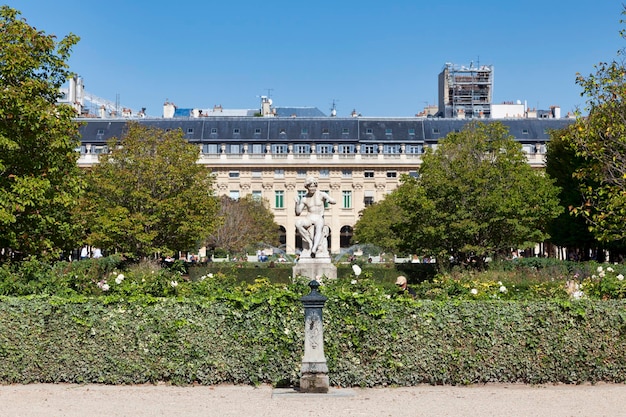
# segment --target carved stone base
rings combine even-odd
[[[329,378],[327,374],[321,373],[304,373],[300,379],[300,392],[305,393],[328,393],[329,387]]]
[[[314,259],[309,258],[305,259],[301,259],[293,268],[293,276],[295,277],[299,275],[311,279],[315,279],[323,277],[335,279],[337,278],[337,268],[330,262],[330,258],[322,259]]]

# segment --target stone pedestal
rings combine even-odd
[[[306,393],[327,393],[329,389],[328,369],[324,352],[322,309],[327,298],[318,292],[319,282],[313,279],[309,284],[312,292],[301,298],[304,307],[305,313],[304,354],[302,361],[300,385],[300,391]]]
[[[300,275],[313,280],[324,277],[329,278],[337,278],[337,268],[332,263],[330,257],[318,257],[314,258],[306,257],[301,257],[293,268],[293,277]]]

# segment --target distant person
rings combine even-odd
[[[398,288],[398,295],[402,295],[403,296],[408,295],[412,297],[413,298],[415,298],[417,294],[416,293],[412,288],[408,286],[407,278],[406,277],[401,275],[397,277],[395,284]]]
[[[93,257],[94,259],[98,259],[103,257],[102,252],[100,248],[95,248],[93,253]]]
[[[84,260],[89,259],[90,255],[89,254],[89,249],[87,245],[84,245],[81,250],[80,256],[80,260]]]

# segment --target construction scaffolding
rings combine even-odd
[[[478,65],[462,66],[446,63],[442,71],[439,75],[439,112],[442,117],[463,118],[490,118],[492,100],[493,82],[493,65]]]

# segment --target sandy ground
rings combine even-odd
[[[574,386],[570,385],[538,386],[494,384],[462,387],[426,385],[406,388],[346,389],[331,389],[328,394],[305,394],[286,389],[274,389],[269,386],[252,387],[231,385],[178,387],[162,385],[119,386],[54,384],[0,385],[0,417],[66,417],[131,416],[135,417],[172,416],[271,416],[275,417],[348,416],[422,416],[437,417],[441,416],[556,417],[582,416],[587,417],[605,416],[609,417],[626,416],[626,385],[603,384]]]

